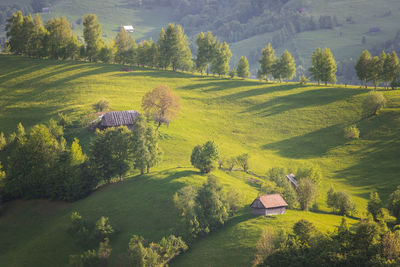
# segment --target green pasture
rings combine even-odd
[[[180,96],[182,108],[179,117],[167,127],[160,127],[161,145],[164,152],[162,163],[148,175],[140,176],[133,170],[123,182],[102,187],[85,199],[72,203],[37,200],[20,200],[7,203],[0,220],[0,262],[10,266],[65,266],[69,255],[82,252],[66,232],[71,211],[77,211],[93,222],[101,216],[108,216],[119,232],[110,240],[113,250],[111,262],[115,265],[123,265],[129,239],[132,234],[141,234],[148,240],[156,241],[179,230],[181,220],[173,207],[172,196],[180,188],[186,185],[199,185],[207,179],[190,166],[190,154],[193,147],[208,140],[214,140],[218,146],[222,157],[226,158],[244,153],[250,153],[250,169],[261,175],[274,166],[291,168],[305,164],[319,165],[323,173],[318,201],[321,211],[317,213],[292,210],[274,219],[252,216],[248,206],[257,195],[259,185],[249,182],[249,174],[214,171],[226,190],[235,189],[242,193],[243,206],[225,227],[207,237],[197,240],[186,254],[177,258],[170,266],[247,266],[252,259],[259,233],[266,224],[288,229],[301,217],[311,221],[322,231],[333,231],[342,218],[331,214],[325,203],[326,193],[330,186],[350,193],[357,206],[359,218],[365,215],[369,191],[377,190],[385,202],[392,191],[399,185],[400,129],[400,92],[380,89],[388,100],[387,106],[375,117],[362,116],[362,103],[369,90],[356,87],[304,85],[294,83],[269,83],[247,80],[210,77],[187,73],[136,68],[131,72],[121,72],[123,66],[84,62],[41,60],[5,55],[0,55],[0,131],[10,134],[20,121],[27,128],[56,117],[59,112],[68,113],[77,125],[66,132],[69,141],[78,136],[85,151],[94,133],[77,126],[79,119],[92,111],[91,105],[102,97],[109,99],[113,110],[141,110],[141,99],[145,92],[161,84],[167,84]],[[343,136],[343,128],[356,123],[361,132],[360,139],[349,143]],[[357,221],[349,218],[350,224]]]

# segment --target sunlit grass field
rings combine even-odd
[[[143,235],[148,240],[157,241],[164,236],[175,233],[180,221],[172,202],[172,196],[180,188],[188,184],[200,185],[207,179],[190,166],[190,154],[193,147],[208,140],[214,140],[218,146],[222,157],[226,158],[244,153],[250,153],[251,170],[262,176],[271,167],[294,167],[306,164],[319,165],[323,173],[318,201],[321,211],[317,213],[292,210],[273,219],[252,216],[248,206],[258,194],[258,185],[248,181],[251,176],[238,173],[232,174],[221,171],[213,171],[227,190],[234,188],[243,194],[243,206],[227,226],[205,238],[196,241],[188,252],[174,261],[170,266],[248,266],[252,259],[259,233],[266,224],[288,229],[301,217],[311,221],[322,231],[333,231],[342,218],[331,214],[325,203],[326,193],[330,186],[350,193],[357,206],[359,217],[365,216],[367,199],[370,191],[377,190],[385,202],[389,194],[399,185],[400,157],[400,92],[381,89],[388,101],[387,106],[375,117],[362,116],[362,103],[369,90],[356,87],[304,85],[293,83],[269,83],[247,80],[200,76],[196,74],[134,68],[134,72],[122,72],[123,66],[69,61],[36,60],[20,57],[0,55],[0,131],[10,134],[20,121],[28,129],[33,125],[46,122],[61,112],[69,114],[77,124],[81,117],[92,112],[91,107],[101,97],[109,99],[113,110],[141,110],[141,99],[145,92],[161,84],[167,84],[180,96],[182,108],[179,117],[167,127],[160,128],[161,146],[164,152],[162,163],[147,176],[139,176],[133,170],[123,182],[101,188],[86,199],[73,203],[32,200],[20,200],[8,203],[0,219],[0,262],[10,266],[66,266],[68,255],[82,252],[66,232],[71,212],[76,210],[93,222],[101,216],[108,216],[119,231],[110,241],[113,248],[111,263],[122,266],[124,257],[131,234]],[[68,142],[77,136],[86,150],[94,133],[76,126],[67,131]],[[349,143],[343,136],[343,128],[356,123],[361,132],[360,139]],[[351,224],[357,221],[349,218]]]

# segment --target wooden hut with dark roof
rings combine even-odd
[[[139,113],[136,111],[130,110],[132,111],[115,111],[106,113],[101,117],[100,128],[104,129],[110,127],[128,126],[128,129],[132,129],[136,121],[137,116],[138,117]]]
[[[269,194],[271,195],[266,195],[260,196],[255,199],[250,206],[252,209],[252,213],[256,215],[276,215],[283,214],[286,212],[286,208],[288,205],[284,199],[282,198],[280,194]]]

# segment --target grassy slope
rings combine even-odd
[[[400,126],[399,113],[400,96],[398,91],[383,91],[388,100],[387,108],[377,117],[361,120],[361,104],[368,90],[355,88],[304,86],[293,84],[267,84],[254,81],[222,79],[165,71],[139,69],[132,73],[119,72],[120,66],[112,65],[36,60],[10,56],[0,56],[0,130],[10,133],[20,120],[26,127],[46,121],[61,111],[70,113],[75,119],[88,112],[92,103],[101,97],[109,98],[114,110],[139,109],[141,98],[147,90],[164,83],[175,89],[182,99],[182,110],[178,119],[167,128],[161,128],[164,162],[147,177],[134,177],[120,185],[105,187],[86,199],[70,204],[45,201],[19,201],[11,203],[0,220],[0,262],[5,262],[18,266],[29,264],[33,266],[47,265],[58,266],[65,264],[68,255],[79,251],[65,232],[70,212],[77,210],[93,221],[102,215],[110,217],[120,231],[112,241],[114,263],[120,263],[119,255],[125,252],[129,238],[133,233],[140,234],[151,240],[157,240],[173,231],[177,226],[179,220],[171,201],[173,193],[185,184],[199,184],[206,179],[196,173],[190,166],[189,158],[192,147],[213,138],[219,146],[223,157],[228,157],[245,152],[251,153],[251,169],[261,174],[273,166],[295,166],[306,162],[320,164],[324,175],[319,202],[323,212],[329,211],[324,204],[325,192],[331,185],[351,193],[360,211],[360,215],[364,214],[369,191],[377,189],[385,200],[397,183],[400,138],[397,134]],[[213,266],[221,266],[228,263],[238,266],[246,265],[251,260],[255,244],[263,225],[272,224],[278,227],[290,227],[298,218],[308,218],[324,231],[332,230],[340,221],[339,216],[291,211],[275,220],[267,220],[250,215],[246,207],[224,229],[194,244],[192,250],[172,263],[178,266],[201,265],[206,257]],[[240,175],[230,175],[219,171],[215,173],[227,188],[236,188],[244,194],[246,206],[257,194],[257,188]],[[341,128],[357,122],[361,130],[361,139],[347,146]],[[77,135],[85,147],[92,136],[88,131],[75,129],[72,135]]]

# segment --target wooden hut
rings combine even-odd
[[[269,194],[271,195],[266,195],[260,196],[255,199],[250,206],[252,209],[252,213],[258,215],[274,215],[283,214],[286,212],[286,208],[288,205],[285,201],[281,196],[280,194]]]
[[[128,129],[132,129],[139,114],[137,111],[112,111],[114,112],[110,112],[106,113],[101,117],[100,128],[104,129],[110,127],[128,126]]]

